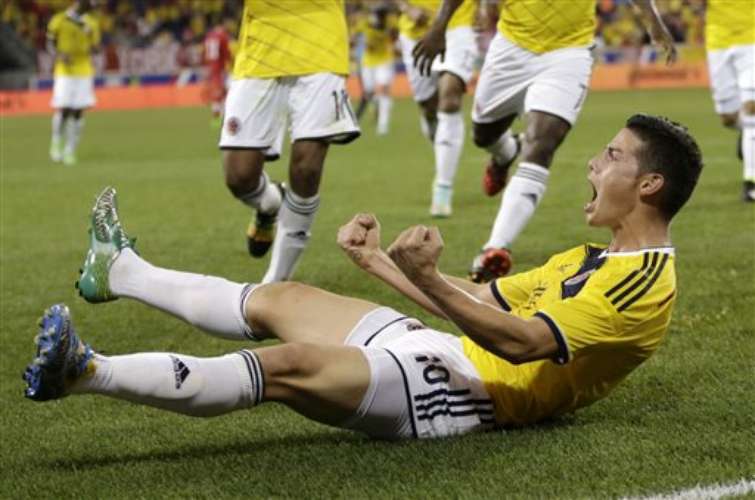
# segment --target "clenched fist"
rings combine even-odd
[[[376,217],[372,214],[361,213],[356,215],[346,224],[339,229],[337,240],[338,244],[352,260],[360,267],[366,270],[369,270],[375,256],[380,253],[380,224]]]
[[[437,227],[429,227],[419,225],[407,229],[398,236],[388,249],[388,254],[393,261],[412,282],[420,281],[424,278],[437,273],[437,263],[443,248],[443,240]]]

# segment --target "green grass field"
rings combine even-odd
[[[73,285],[87,246],[86,226],[94,195],[108,183],[119,189],[122,217],[143,256],[158,265],[227,277],[237,281],[258,281],[268,263],[247,257],[242,236],[250,213],[230,196],[223,184],[215,133],[208,130],[206,109],[188,109],[89,113],[77,165],[71,169],[48,162],[49,117],[2,118],[0,132],[1,193],[0,412],[2,419],[1,498],[332,497],[536,497],[599,498],[667,492],[700,484],[725,483],[755,476],[755,209],[740,202],[741,168],[734,155],[734,134],[720,127],[706,90],[628,93],[592,93],[578,125],[557,154],[546,199],[515,248],[515,271],[542,264],[550,254],[586,241],[607,241],[607,232],[586,228],[581,208],[592,192],[585,179],[587,159],[609,141],[629,114],[639,111],[665,114],[688,125],[702,146],[707,165],[694,198],[672,227],[677,253],[679,295],[672,325],[663,347],[608,398],[572,416],[533,428],[428,442],[386,443],[312,423],[281,406],[271,405],[214,419],[192,419],[101,397],[74,397],[41,405],[24,399],[20,373],[32,357],[36,320],[46,306],[63,300],[71,306],[80,334],[97,349],[107,354],[167,350],[199,355],[214,355],[238,349],[240,345],[213,338],[140,304],[123,300],[93,307],[76,296]],[[450,330],[351,265],[334,244],[337,228],[356,211],[373,211],[381,217],[385,241],[413,223],[427,223],[432,165],[431,146],[421,138],[413,103],[397,102],[389,137],[376,138],[371,123],[365,123],[363,137],[349,146],[332,148],[327,164],[321,206],[311,243],[298,270],[297,279],[340,293],[367,298],[416,315],[441,329]],[[446,244],[441,268],[460,276],[487,235],[499,202],[482,196],[479,185],[483,155],[468,139],[458,179],[454,218],[439,222]],[[286,174],[286,160],[269,165],[270,176],[280,179]]]

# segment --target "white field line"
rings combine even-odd
[[[735,497],[744,495],[755,492],[755,478],[751,479],[743,479],[736,483],[724,484],[717,484],[705,486],[698,485],[692,488],[665,494],[652,495],[652,496],[626,498],[623,500],[713,500],[728,497]]]

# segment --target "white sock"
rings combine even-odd
[[[490,152],[494,162],[498,165],[504,165],[510,162],[517,153],[518,151],[517,144],[510,130],[507,130],[498,140],[491,145],[485,148],[489,152]]]
[[[220,337],[233,340],[255,339],[245,319],[243,309],[245,301],[253,289],[254,285],[234,283],[221,278],[175,271],[156,267],[141,258],[129,248],[123,250],[113,264],[109,274],[109,287],[116,296],[135,299],[173,315],[201,329]]]
[[[457,171],[464,140],[464,121],[460,111],[452,113],[438,112],[438,124],[434,142],[435,164],[435,184],[448,187],[453,186],[455,176]]]
[[[747,115],[741,114],[740,119],[742,126],[742,142],[743,164],[743,174],[744,180],[755,182],[755,115]]]
[[[392,105],[392,98],[388,95],[377,95],[378,115],[377,134],[382,135],[387,134],[389,127],[390,114]]]
[[[272,213],[280,208],[282,200],[281,192],[270,180],[268,175],[263,171],[260,178],[258,187],[254,191],[238,197],[242,202],[249,206],[258,210],[263,213]]]
[[[310,229],[315,217],[316,212],[319,206],[319,194],[309,198],[301,197],[289,189],[284,196],[283,204],[279,213],[278,226],[272,249],[272,257],[267,271],[261,283],[268,283],[288,280],[293,273],[300,256],[306,246],[310,236]]]
[[[61,139],[63,130],[64,119],[63,118],[63,112],[60,110],[56,110],[52,117],[52,131],[51,138],[53,143],[59,143]]]
[[[250,408],[262,402],[264,394],[264,377],[259,359],[254,352],[243,350],[237,353],[211,358],[199,358],[187,355],[167,353],[145,353],[110,357],[96,355],[94,361],[94,373],[84,376],[71,388],[71,392],[77,394],[101,394],[182,414],[201,417],[217,416],[239,409]]]
[[[548,169],[532,163],[520,162],[516,172],[508,183],[503,194],[501,204],[489,239],[483,248],[511,248],[512,244],[531,218],[545,191],[549,173]]]
[[[65,153],[70,155],[74,153],[79,142],[84,123],[84,117],[79,118],[70,118],[67,120]]]

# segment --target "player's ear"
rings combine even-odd
[[[641,196],[652,196],[660,192],[663,188],[665,184],[665,178],[659,173],[655,172],[651,172],[642,175],[639,187]]]

